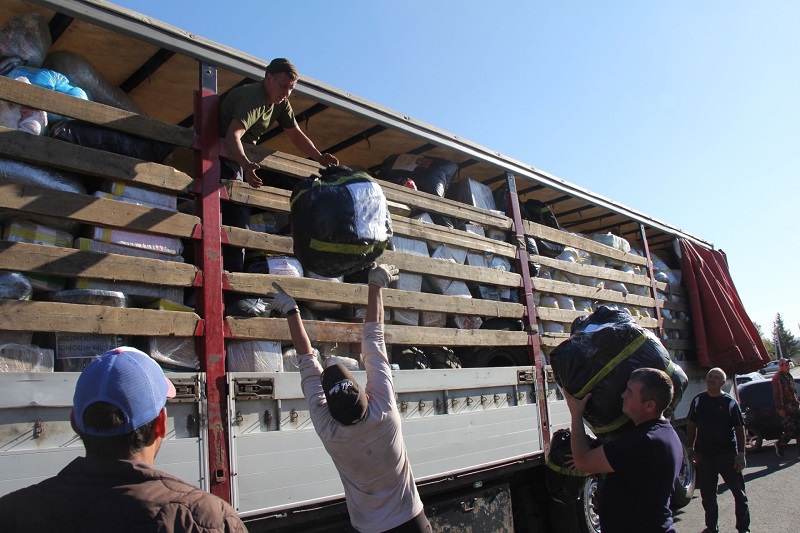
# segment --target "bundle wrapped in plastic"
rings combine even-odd
[[[15,129],[36,135],[40,135],[45,132],[47,124],[47,112],[10,102],[0,100],[0,125],[10,129]],[[30,80],[23,76],[15,78],[19,82],[30,84]]]
[[[325,359],[325,367],[340,364],[344,366],[351,371],[356,371],[360,370],[359,362],[355,359],[348,357],[337,356],[333,356]]]
[[[36,345],[14,344],[5,344],[0,346],[0,372],[53,372],[54,366],[54,354],[53,350],[40,348]]]
[[[445,159],[434,157],[429,157],[413,154],[392,154],[382,162],[379,178],[383,180],[401,184],[405,184],[409,179],[414,182],[418,190],[441,197],[444,197],[458,169],[458,165]]]
[[[594,241],[627,253],[631,251],[631,246],[627,240],[609,232],[605,234],[595,234],[591,237]]]
[[[22,274],[18,272],[0,271],[0,299],[27,300],[31,298],[33,288],[30,281]]]
[[[227,342],[227,371],[232,372],[283,372],[283,356],[279,342],[260,340],[232,340]]]
[[[427,245],[424,241],[393,235],[391,242],[391,246],[393,250],[423,257],[429,257]],[[422,288],[422,275],[413,273],[400,272],[395,287],[400,290],[415,292],[420,292]],[[414,326],[418,325],[420,320],[420,315],[419,311],[400,308],[390,310],[393,322],[399,324],[413,325]]]
[[[161,364],[182,369],[200,370],[199,358],[195,348],[195,337],[172,337],[149,337],[147,353],[155,360]]]
[[[446,198],[461,202],[461,203],[488,210],[496,210],[496,206],[491,188],[473,179],[470,178],[458,181],[452,184],[447,191]]]
[[[111,129],[91,123],[78,120],[64,119],[52,124],[49,136],[67,142],[85,147],[109,152],[146,161],[162,163],[175,147],[171,144]]]
[[[96,289],[73,289],[71,290],[64,290],[57,292],[53,295],[53,301],[63,303],[90,305],[102,305],[120,308],[127,308],[127,297],[122,292]]]
[[[0,158],[0,178],[7,181],[24,185],[33,185],[61,191],[86,194],[86,188],[82,181],[76,176],[66,173],[50,169],[16,161]]]
[[[74,52],[61,50],[49,53],[46,57],[43,64],[46,68],[60,72],[88,92],[93,100],[100,103],[136,113],[141,115],[145,114],[141,107],[125,92],[105,79],[87,59],[80,54]]]
[[[584,479],[592,474],[579,471],[564,465],[571,457],[571,433],[569,428],[556,431],[552,436],[546,464],[548,468],[545,472],[545,480],[548,494],[552,500],[563,505],[576,501],[580,496]],[[598,439],[591,439],[591,446],[595,448]]]
[[[322,171],[320,178],[308,178],[298,182],[293,191],[290,200],[291,210],[290,219],[292,231],[294,254],[305,268],[325,277],[336,277],[364,270],[381,255],[388,245],[392,234],[392,225],[387,203],[381,187],[366,172],[356,172],[345,166],[332,166]]]
[[[592,396],[586,408],[584,419],[598,437],[607,437],[617,434],[631,426],[631,421],[621,412],[622,402],[621,395],[625,391],[630,374],[638,368],[654,368],[665,371],[673,380],[674,392],[670,408],[674,408],[680,400],[688,382],[686,375],[680,367],[672,362],[667,351],[656,336],[636,324],[628,312],[600,306],[593,314],[577,318],[572,325],[569,338],[551,352],[550,359],[556,382],[574,397],[581,398],[591,392]]]
[[[41,14],[30,13],[11,18],[0,30],[0,56],[16,56],[24,60],[26,64],[37,67],[42,65],[48,51],[52,44],[52,40],[48,25]]]

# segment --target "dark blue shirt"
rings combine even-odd
[[[704,392],[695,396],[691,402],[688,419],[696,424],[697,430],[694,448],[701,455],[712,456],[737,453],[735,430],[736,426],[744,426],[744,421],[740,407],[736,400],[728,394],[724,393],[720,396],[714,397]]]

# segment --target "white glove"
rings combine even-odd
[[[734,463],[734,472],[742,472],[746,465],[745,453],[738,453],[735,458]]]
[[[398,279],[399,270],[393,265],[385,265],[387,264],[376,265],[374,262],[368,276],[368,281],[369,285],[375,285],[381,288],[386,288],[388,284]]]
[[[277,282],[273,282],[272,286],[276,289],[277,292],[268,294],[273,298],[272,308],[285,315],[292,310],[297,308],[297,303],[291,296],[287,294]]]

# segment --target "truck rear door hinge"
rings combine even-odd
[[[234,396],[237,401],[243,401],[261,399],[268,399],[273,397],[274,393],[274,380],[271,378],[236,378],[234,381]]]
[[[534,370],[530,370],[522,370],[518,371],[518,384],[535,384],[535,375]]]
[[[199,388],[196,379],[192,377],[182,378],[169,377],[174,386],[176,391],[176,396],[168,401],[176,403],[198,402],[200,398]]]

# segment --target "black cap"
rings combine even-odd
[[[298,72],[296,68],[288,59],[284,58],[274,58],[266,68],[265,74],[269,74],[288,73],[294,77],[298,77]]]
[[[326,368],[321,375],[322,385],[327,402],[328,408],[333,418],[344,425],[352,425],[363,419],[367,410],[367,400],[364,392],[347,368],[339,363]]]

